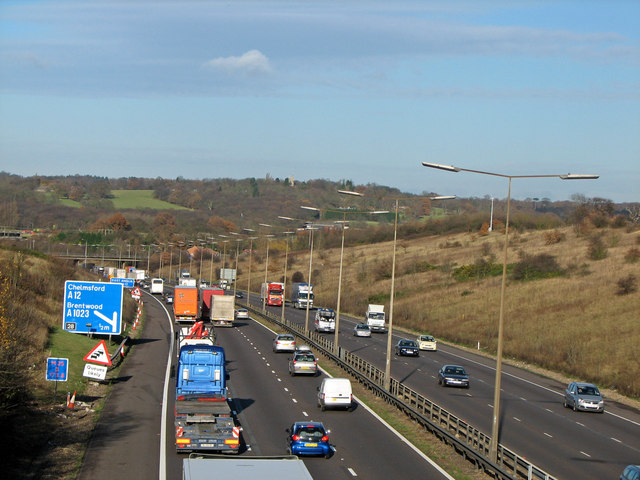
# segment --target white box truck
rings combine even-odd
[[[314,298],[313,289],[313,285],[306,283],[293,283],[291,291],[291,303],[294,308],[303,309],[307,309],[307,302],[309,302],[309,309],[313,309],[313,302]]]
[[[372,332],[380,332],[384,333],[386,330],[385,320],[384,305],[369,304],[365,315],[365,319],[367,324]]]

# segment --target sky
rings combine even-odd
[[[422,167],[423,161],[506,175],[599,174],[598,180],[566,181],[554,178],[513,179],[511,197],[566,200],[575,194],[624,202],[640,202],[640,0],[521,1],[401,1],[289,1],[95,0],[0,1],[0,171],[21,175],[93,175],[106,177],[237,178],[350,179],[353,183],[387,185],[409,193],[506,198],[508,181],[504,178],[463,171],[456,173]]]

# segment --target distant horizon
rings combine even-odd
[[[0,174],[16,175],[25,178],[41,177],[46,178],[60,177],[65,178],[77,176],[81,177],[102,178],[109,180],[115,180],[133,178],[139,178],[152,181],[158,179],[170,181],[177,181],[178,178],[133,176],[129,176],[111,177],[99,175],[85,174],[56,174],[46,175],[37,173],[32,175],[23,175],[4,170],[0,170]],[[352,178],[342,178],[334,180],[327,178],[320,178],[298,179],[294,179],[294,188],[296,182],[306,182],[323,180],[334,183],[339,183],[343,181],[352,181],[355,186],[365,186],[369,184],[380,187],[399,190],[402,194],[410,194],[416,196],[420,196],[425,194],[425,192],[411,192],[405,191],[396,186],[370,182],[366,183],[362,183],[358,182]],[[523,197],[514,196],[512,187],[511,199],[514,201],[525,201],[529,200],[536,201],[565,202],[574,202],[570,197],[564,199],[552,199],[548,197],[527,196]],[[266,173],[264,177],[245,177],[241,178],[225,177],[192,178],[184,177],[179,177],[186,181],[200,181],[229,179],[235,181],[240,181],[253,179],[267,181]],[[640,203],[640,201],[616,201],[605,197],[589,196],[579,191],[575,191],[570,195],[582,195],[588,199],[600,198],[611,201],[615,204],[629,204]],[[488,200],[492,197],[488,195],[479,196],[477,195],[457,195],[457,199],[484,199]],[[506,182],[504,196],[493,196],[494,199],[501,201],[507,199]],[[277,178],[281,182],[292,176],[278,177],[272,175],[271,180],[275,181]],[[133,189],[114,189],[117,190],[153,190],[146,188],[135,188]],[[513,182],[515,183],[521,179],[517,179]],[[434,192],[440,194],[445,194],[442,192]]]

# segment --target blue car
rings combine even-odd
[[[287,440],[288,448],[288,452],[294,455],[320,455],[329,458],[333,453],[333,449],[329,442],[329,436],[330,431],[325,429],[322,423],[318,422],[295,422],[287,431],[288,435]]]

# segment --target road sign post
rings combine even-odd
[[[68,364],[69,360],[66,358],[57,358],[49,357],[47,360],[46,381],[55,381],[54,388],[54,404],[56,400],[58,382],[63,381],[67,381],[68,377]]]
[[[63,330],[75,333],[95,333],[104,335],[121,334],[123,293],[123,285],[119,283],[91,282],[76,281],[66,281],[63,314]]]

